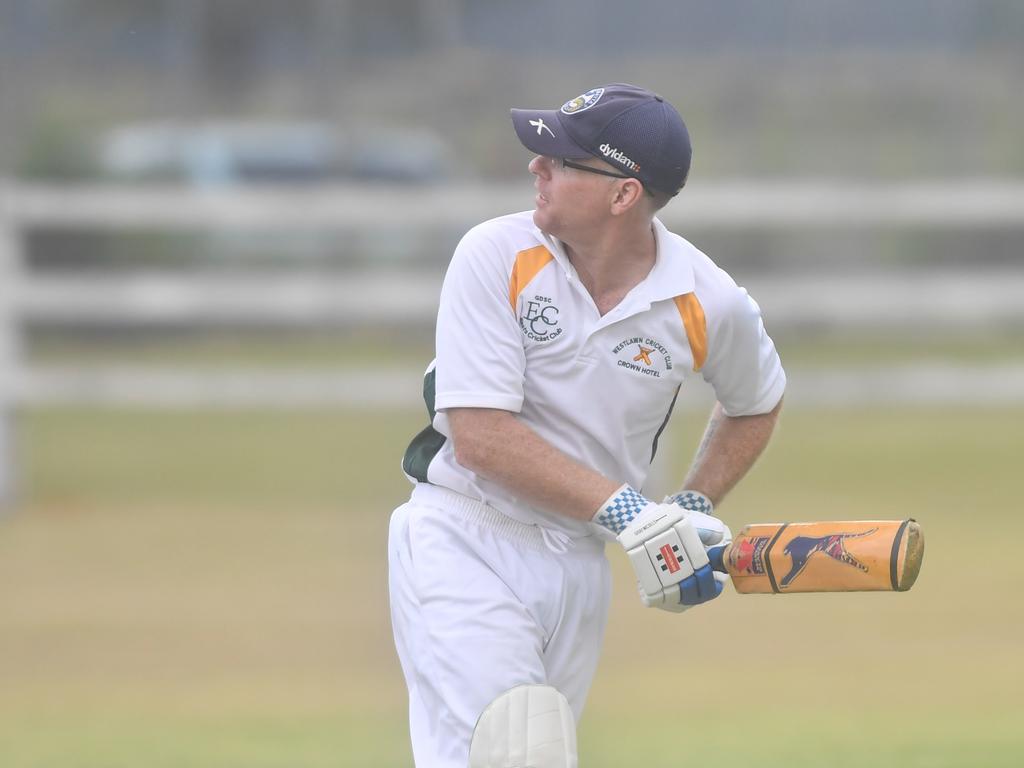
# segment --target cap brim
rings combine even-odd
[[[572,159],[581,159],[591,157],[591,153],[576,143],[565,129],[561,121],[557,110],[543,110],[511,109],[511,115],[513,124],[519,140],[528,149],[540,155]]]

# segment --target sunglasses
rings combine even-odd
[[[568,160],[560,157],[557,161],[565,168],[570,168],[582,171],[614,178],[627,179],[634,177],[588,166]]]

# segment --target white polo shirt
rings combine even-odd
[[[589,524],[530,507],[502,488],[456,463],[445,408],[474,407],[508,410],[562,452],[612,479],[643,488],[660,434],[666,425],[680,387],[699,373],[710,385],[729,416],[767,413],[782,399],[786,376],[771,338],[766,333],[757,304],[702,252],[655,220],[657,259],[652,271],[614,308],[602,317],[559,242],[536,228],[530,211],[486,221],[469,231],[458,245],[443,283],[436,329],[436,357],[425,377],[424,396],[433,423],[412,441],[402,465],[411,480],[443,486],[491,505],[514,519],[564,531],[574,537],[590,534]]]

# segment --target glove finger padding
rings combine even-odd
[[[680,603],[678,587],[674,587],[664,588],[655,595],[651,595],[644,592],[643,588],[638,584],[638,589],[641,600],[646,607],[652,607],[671,612],[683,612],[692,606]]]
[[[680,603],[687,606],[700,604],[716,597],[721,593],[723,586],[715,577],[715,573],[709,564],[696,571],[693,576],[681,582],[679,586],[680,598]]]
[[[639,595],[645,606],[673,612],[682,612],[693,606],[710,600],[720,595],[728,578],[720,579],[721,574],[714,572],[709,566],[705,566],[678,584],[660,589],[656,594],[646,594],[638,582]]]

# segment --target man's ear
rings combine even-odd
[[[630,178],[619,183],[614,186],[611,201],[611,211],[613,215],[620,215],[632,209],[640,202],[644,195],[644,189],[640,181]]]

